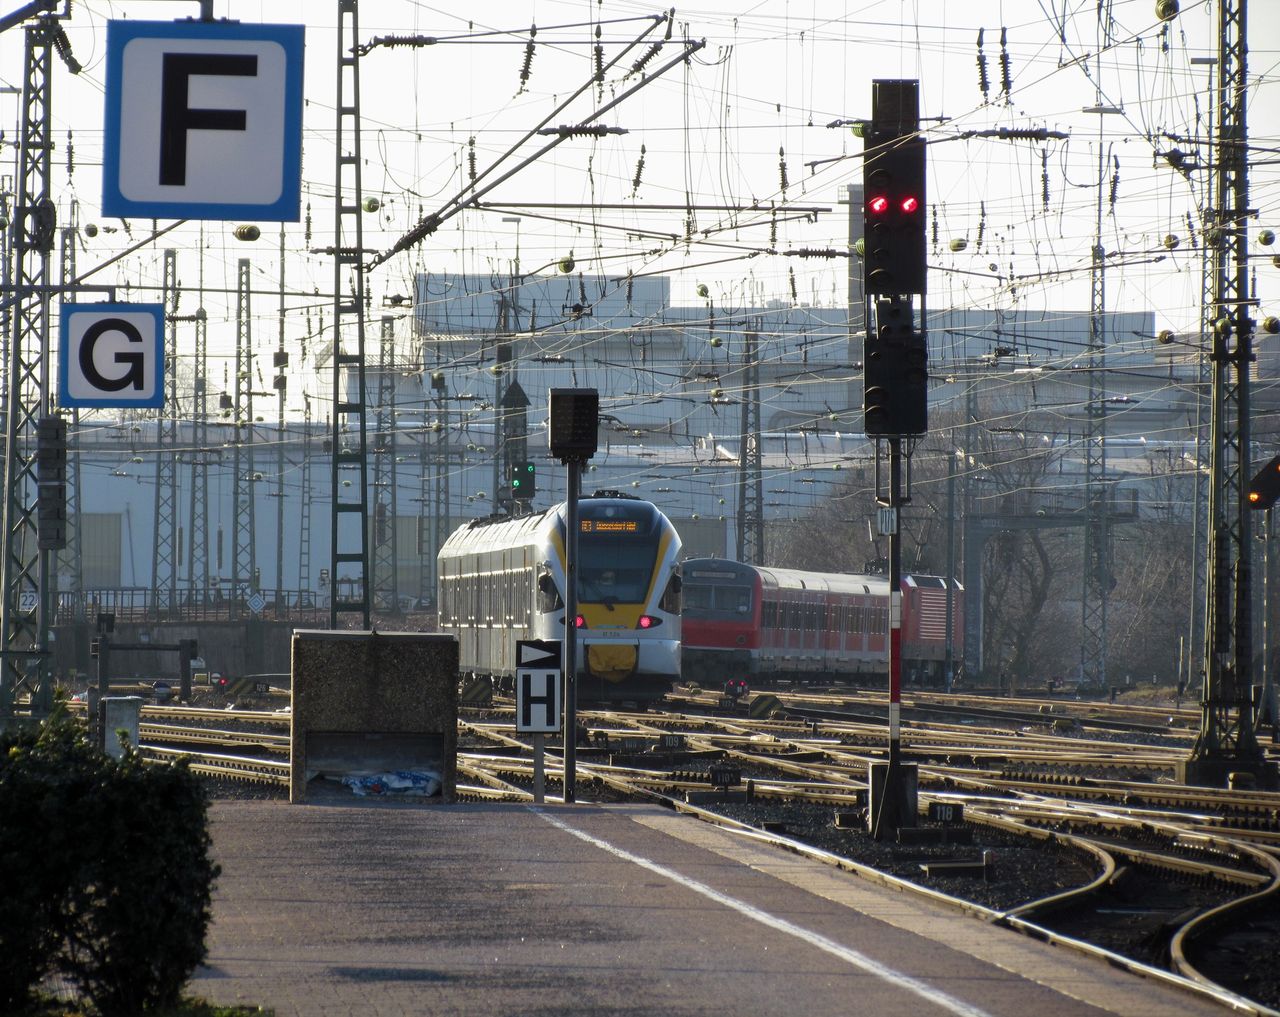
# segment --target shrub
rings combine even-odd
[[[204,788],[184,763],[148,767],[133,750],[117,762],[91,747],[75,723],[58,711],[41,729],[10,731],[0,739],[0,1010],[18,1009],[54,962],[103,1017],[126,1017],[177,1005],[183,985],[203,960],[213,884],[219,868],[210,861]]]
[[[183,761],[167,766],[148,766],[132,751],[112,765],[112,777],[91,803],[93,826],[86,839],[92,855],[85,879],[72,888],[70,899],[71,920],[66,929],[65,973],[104,1017],[123,1017],[177,1004],[186,981],[206,956],[205,937],[210,917],[212,888],[219,869],[210,859],[205,790]]]
[[[0,734],[0,1008],[7,1012],[21,1007],[50,968],[64,934],[64,907],[71,884],[80,877],[83,861],[80,819],[83,803],[101,787],[101,756],[85,741],[76,724],[59,711],[40,728],[11,728]]]

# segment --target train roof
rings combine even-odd
[[[472,520],[458,528],[447,538],[440,551],[441,556],[538,543],[548,538],[553,530],[562,529],[566,505],[562,502],[541,511],[515,517],[498,515]],[[609,518],[634,519],[649,529],[674,528],[665,515],[653,503],[615,492],[597,492],[591,496],[582,498],[578,502],[579,518],[599,520]]]
[[[754,566],[726,559],[710,558],[694,558],[685,560],[682,565],[686,580],[744,577],[748,574],[758,574],[764,587],[778,589],[815,590],[850,594],[885,593],[888,585],[888,577],[881,574],[822,573],[785,568]],[[904,586],[925,589],[946,589],[948,584],[944,577],[926,575],[906,574],[902,580]],[[961,589],[960,584],[952,579],[950,586],[957,590]]]

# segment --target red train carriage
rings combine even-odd
[[[710,685],[732,680],[826,680],[857,675],[887,675],[888,581],[884,576],[812,573],[798,570],[756,567],[722,559],[690,559],[684,563],[682,677]],[[946,653],[947,580],[941,577],[912,575],[902,578],[904,678],[941,684]],[[962,659],[963,591],[953,580],[953,658]]]

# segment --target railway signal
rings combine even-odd
[[[534,463],[530,461],[512,463],[510,481],[510,487],[512,498],[517,501],[529,501],[536,495],[536,468]]]
[[[54,416],[46,416],[38,419],[36,428],[38,497],[37,506],[37,541],[39,550],[60,550],[67,546],[66,522],[67,518],[66,466],[67,460],[67,425],[64,419]]]
[[[1280,497],[1280,454],[1271,460],[1253,477],[1248,486],[1247,499],[1250,508],[1259,510],[1270,509]]]
[[[913,326],[910,305],[896,298],[876,300],[874,328],[868,335],[864,348],[864,431],[869,436],[919,435],[927,432],[927,347],[925,335]]]
[[[872,116],[863,165],[865,252],[863,264],[865,292],[871,296],[926,293],[926,169],[925,142],[919,135],[918,81],[878,80],[873,83]]]

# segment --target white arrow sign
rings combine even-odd
[[[517,640],[517,667],[538,666],[560,668],[561,646],[559,641]]]

